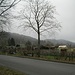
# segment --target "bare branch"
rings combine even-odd
[[[10,0],[12,1],[6,0],[1,0],[0,3],[0,31],[4,29],[9,28],[9,26],[11,21],[9,19],[10,17],[9,12],[7,12],[9,9],[13,7],[21,1],[22,0]]]
[[[1,0],[0,5],[2,4],[4,0]]]
[[[0,4],[0,7],[9,7],[7,8],[3,11],[0,13],[0,16],[5,12],[11,8],[12,7],[19,3],[21,0],[19,0],[17,3],[16,1],[18,0],[15,0],[11,3],[13,4],[1,6]],[[2,0],[1,4],[3,1],[5,0]]]

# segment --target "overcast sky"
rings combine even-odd
[[[56,10],[58,13],[57,18],[60,23],[61,21],[61,24],[62,28],[60,32],[59,30],[58,34],[57,32],[56,35],[51,37],[46,35],[47,36],[42,36],[41,39],[52,39],[50,38],[57,39],[63,39],[68,40],[74,42],[75,42],[75,0],[49,0],[47,1],[51,1],[54,6],[56,6]],[[20,29],[16,29],[17,27],[18,26],[14,27],[15,26],[11,27],[15,29],[13,30],[12,28],[11,32],[14,32],[26,35],[36,38],[37,38],[37,35],[34,31],[30,32],[32,31],[28,32],[29,31],[24,32]],[[17,26],[19,22],[16,22],[16,24]],[[13,24],[15,25],[15,21]],[[20,4],[22,4],[21,2]]]
[[[52,1],[56,7],[57,11],[59,14],[58,18],[61,23],[62,27],[62,29],[58,36],[55,36],[60,39],[64,39],[69,40],[75,42],[75,33],[74,35],[75,31],[75,0],[52,0]]]

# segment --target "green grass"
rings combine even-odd
[[[13,70],[3,66],[0,66],[0,75],[25,75],[27,74],[22,73],[18,71]]]

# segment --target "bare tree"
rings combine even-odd
[[[26,8],[24,8],[21,12],[22,25],[20,25],[24,27],[23,28],[27,29],[28,28],[32,28],[38,35],[38,57],[40,57],[40,36],[43,32],[47,31],[45,32],[52,32],[57,30],[61,27],[57,20],[56,19],[54,15],[55,14],[55,10],[56,10],[54,6],[50,4],[51,3],[44,0],[28,0],[26,4],[27,4]]]
[[[13,7],[21,1],[22,0],[0,0],[0,31],[4,31],[2,30],[6,27],[4,26],[7,26],[7,22],[9,25],[9,20],[8,22],[9,16],[8,17],[9,13],[10,12],[7,12],[9,9]]]

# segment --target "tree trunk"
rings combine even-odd
[[[38,54],[37,54],[39,58],[40,56],[40,33],[38,33]]]
[[[40,32],[39,23],[38,26],[38,53],[37,54],[39,58],[40,56]]]

